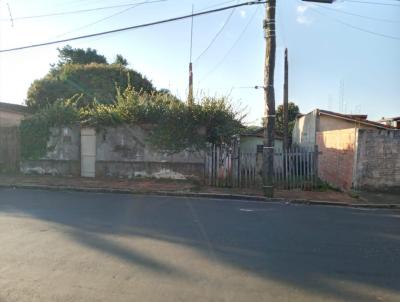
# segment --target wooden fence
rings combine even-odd
[[[262,184],[262,153],[241,153],[239,144],[229,146],[225,145],[221,146],[211,146],[206,157],[205,167],[206,181],[208,185],[220,187],[235,187],[246,188],[257,187],[261,188]],[[274,163],[274,187],[281,189],[286,189],[291,190],[296,189],[313,190],[317,185],[317,157],[318,153],[317,149],[308,149],[293,148],[286,150],[275,150]]]
[[[19,170],[20,152],[20,144],[19,131],[18,127],[0,127],[0,171],[11,172],[16,172]]]

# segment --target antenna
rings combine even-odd
[[[344,91],[344,81],[343,78],[340,82],[339,95],[339,109],[340,113],[345,113],[345,108]]]
[[[9,4],[8,2],[7,4],[8,10],[10,18],[12,28],[13,26],[14,28],[14,22],[11,11]]]

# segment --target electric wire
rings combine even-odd
[[[164,24],[177,21],[200,16],[211,14],[244,6],[258,5],[267,3],[264,1],[251,1],[242,3],[215,9],[177,17],[162,20],[121,28],[90,34],[75,37],[53,41],[22,46],[5,49],[0,50],[0,53],[10,52],[14,51],[45,46],[67,42],[72,41],[79,40],[99,36],[111,34],[124,31],[132,30]]]

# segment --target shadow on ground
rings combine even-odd
[[[251,203],[182,198],[60,192],[54,192],[0,189],[0,211],[9,215],[23,215],[65,226],[69,229],[68,235],[78,243],[119,258],[157,273],[184,278],[190,275],[190,270],[182,271],[165,261],[161,261],[107,239],[103,235],[118,235],[154,239],[189,247],[221,263],[275,282],[348,301],[366,301],[378,299],[373,293],[376,289],[400,293],[400,213],[392,211],[362,210],[340,208]],[[354,284],[356,287],[349,287],[342,284]]]

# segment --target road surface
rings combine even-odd
[[[204,199],[67,192],[52,192],[33,190],[0,189],[0,302],[23,301],[141,301],[145,302],[208,301],[270,301],[274,302],[287,301],[400,301],[400,212],[385,210],[362,210],[358,209]]]

